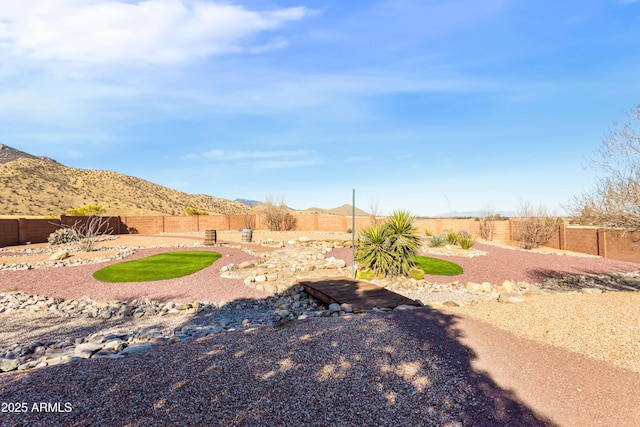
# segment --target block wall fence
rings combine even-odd
[[[253,214],[248,216],[244,215],[165,216],[135,216],[113,217],[108,220],[114,234],[146,234],[200,232],[207,230],[237,230],[243,228],[249,223],[253,224],[252,228],[256,230],[267,230],[266,222],[259,215]],[[595,255],[620,260],[640,263],[640,235],[621,235],[618,231],[605,229],[574,227],[562,224],[546,246],[554,248]],[[52,219],[0,219],[0,247],[46,242],[50,233],[64,226],[70,226],[78,221],[82,222],[87,221],[89,217],[77,217],[62,216]],[[352,227],[352,218],[348,216],[313,214],[300,214],[295,216],[297,220],[296,231],[312,231],[345,232]],[[457,231],[466,230],[476,237],[480,235],[480,221],[473,219],[427,218],[416,218],[415,225],[422,236],[426,230],[438,235],[448,228]],[[512,241],[514,225],[518,220],[494,221],[494,241]],[[373,217],[368,216],[355,217],[355,231],[359,232],[374,223]]]

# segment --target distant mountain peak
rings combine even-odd
[[[246,205],[252,207],[262,204],[262,203],[263,202],[254,200],[238,198],[234,200],[235,201]]]
[[[4,144],[0,144],[0,163],[6,163],[22,158],[34,159],[38,159],[55,163],[59,163],[56,161],[48,157],[44,156],[36,156],[16,149]]]

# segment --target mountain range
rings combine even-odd
[[[142,215],[182,215],[187,207],[194,208],[212,214],[240,214],[249,213],[262,202],[245,199],[230,200],[202,194],[192,195],[144,180],[113,171],[81,169],[68,167],[48,157],[32,155],[0,143],[0,215],[21,216],[56,216],[64,213],[68,209],[75,209],[88,205],[99,205],[106,209],[106,214],[111,216]],[[351,215],[351,207],[346,211],[345,206],[333,209],[314,208],[303,211]],[[357,214],[366,215],[366,212],[358,210]]]

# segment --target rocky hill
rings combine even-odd
[[[321,213],[338,215],[345,216],[352,216],[352,206],[348,204],[347,204],[331,209],[326,209],[314,207],[308,209],[305,211],[312,213]],[[370,214],[365,211],[356,207],[355,210],[355,216],[367,216]]]
[[[3,144],[0,144],[0,164],[6,163],[22,158],[39,159],[47,161],[54,163],[58,163],[56,161],[48,157],[44,156],[35,156],[30,154],[13,148]]]
[[[182,215],[186,207],[196,208],[210,213],[241,214],[248,212],[250,208],[242,203],[205,195],[192,195],[155,184],[148,181],[112,171],[90,170],[67,167],[48,158],[34,156],[4,145],[0,145],[0,215],[60,215],[70,208],[78,208],[86,205],[97,204],[107,209],[106,215]]]

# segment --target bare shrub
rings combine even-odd
[[[640,231],[640,104],[626,114],[630,120],[625,123],[615,123],[615,127],[603,141],[601,146],[595,153],[589,164],[595,170],[605,172],[605,176],[597,178],[595,187],[592,191],[573,198],[565,209],[581,224],[611,227],[619,227],[628,232]]]
[[[283,197],[282,197],[276,202],[272,196],[267,196],[264,203],[260,204],[260,216],[265,220],[270,231],[285,231],[294,230],[297,224],[296,218],[290,213]]]
[[[50,235],[50,243],[54,244],[51,240],[53,236],[65,235],[74,236],[74,241],[79,241],[80,249],[86,252],[94,251],[95,243],[99,241],[103,236],[113,234],[113,229],[110,225],[110,221],[111,217],[106,217],[90,216],[86,221],[76,220],[72,226],[62,224],[63,228],[55,232]]]
[[[254,229],[255,227],[255,218],[253,214],[245,214],[244,217],[244,228],[247,229]]]
[[[495,210],[492,206],[489,205],[483,209],[480,219],[479,230],[481,238],[488,241],[492,241],[493,239],[495,228],[495,223],[500,216]]]
[[[546,207],[542,205],[535,207],[529,202],[521,202],[517,212],[519,220],[514,223],[515,226],[514,235],[515,240],[521,242],[524,249],[533,249],[544,245],[557,233],[558,227],[562,220],[555,216],[551,215]]]

